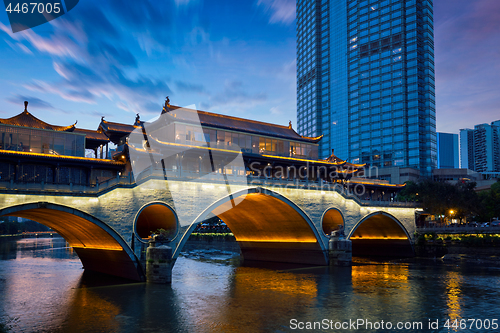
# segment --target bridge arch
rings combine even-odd
[[[342,213],[339,209],[332,207],[331,207],[324,212],[322,217],[321,220],[322,229],[324,234],[326,235],[330,235],[332,231],[338,230],[340,225],[341,226],[345,227],[345,221],[344,217]]]
[[[174,259],[178,256],[183,246],[199,222],[216,215],[224,221],[233,233],[240,246],[244,259],[249,260],[284,262],[323,265],[328,264],[328,243],[324,241],[325,236],[320,234],[309,217],[303,210],[290,200],[282,195],[273,191],[261,188],[248,188],[233,193],[218,200],[205,209],[193,222],[186,231],[174,252]],[[234,202],[239,202],[235,206]]]
[[[352,250],[354,256],[362,256],[366,255],[373,256],[386,256],[409,257],[414,256],[414,252],[411,238],[403,224],[396,218],[387,212],[379,211],[370,214],[362,218],[351,231],[348,237],[352,242]]]
[[[153,201],[142,206],[135,216],[133,226],[134,235],[140,242],[145,243],[149,242],[148,238],[151,233],[159,229],[163,229],[170,233],[168,237],[172,240],[176,238],[179,232],[179,226],[178,217],[174,209],[166,203],[159,201]]]
[[[144,280],[142,268],[137,258],[127,243],[113,228],[89,214],[67,206],[46,202],[34,202],[9,207],[0,210],[0,216],[13,216],[25,218],[42,224],[52,229],[62,236],[77,253],[85,269],[140,281]]]

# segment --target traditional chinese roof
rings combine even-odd
[[[27,111],[27,107],[28,103],[25,101],[25,110],[19,114],[13,117],[5,119],[0,119],[0,124],[10,125],[48,130],[59,131],[73,132],[75,128],[76,122],[72,125],[66,126],[62,126],[52,125],[45,122],[37,118]]]
[[[333,149],[332,150],[332,154],[327,158],[323,160],[330,163],[338,164],[336,165],[341,165],[345,167],[349,167],[354,169],[357,168],[362,168],[366,166],[366,164],[358,164],[350,163],[345,160],[340,159],[340,158],[335,155]]]
[[[246,132],[250,134],[256,134],[282,138],[286,139],[306,142],[311,143],[318,143],[323,136],[315,137],[307,137],[299,135],[292,127],[291,123],[287,126],[268,123],[252,120],[219,114],[203,111],[183,108],[176,106],[170,106],[166,113],[181,109],[187,112],[197,112],[201,125],[204,126],[236,131],[241,132]],[[179,121],[182,121],[182,114],[177,113],[181,117],[178,117]]]
[[[74,132],[77,133],[85,134],[86,136],[86,149],[94,149],[102,145],[106,144],[110,141],[108,137],[101,131],[96,131],[87,129],[83,129],[75,128]]]
[[[119,123],[105,121],[103,116],[101,122],[99,126],[97,131],[104,132],[105,136],[109,138],[109,140],[118,145],[119,140],[123,137],[130,134],[134,129],[141,127],[138,125],[131,125]]]

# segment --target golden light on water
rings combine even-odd
[[[445,281],[446,285],[446,293],[445,295],[446,299],[446,303],[448,307],[448,317],[450,321],[459,320],[462,318],[461,300],[462,294],[461,286],[463,277],[457,272],[451,272],[446,272],[446,277]]]
[[[406,237],[388,236],[383,236],[379,237],[373,236],[359,236],[355,235],[350,238],[352,240],[360,239],[371,240],[408,240],[408,238]]]
[[[305,240],[300,240],[292,238],[287,238],[271,237],[267,239],[250,238],[240,237],[235,237],[238,242],[267,242],[288,243],[317,243],[316,239],[312,240],[309,239]]]

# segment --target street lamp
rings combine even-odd
[[[449,212],[450,216],[450,223],[452,223],[453,215],[455,213],[454,210],[450,210]]]

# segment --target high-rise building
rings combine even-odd
[[[437,132],[437,149],[438,147],[437,156],[437,165],[440,170],[445,168],[450,169],[455,168],[459,168],[459,145],[458,134],[445,133]]]
[[[460,168],[474,170],[474,129],[460,129],[459,136],[459,144]]]
[[[460,168],[467,168],[479,172],[500,172],[500,121],[496,121],[489,124],[479,124],[474,126],[474,129],[460,129]]]
[[[431,169],[436,167],[437,157],[437,142],[435,126],[433,19],[433,3],[429,0],[297,0],[297,108],[298,130],[302,135],[314,137],[323,134],[320,146],[320,157],[326,158],[334,148],[336,156],[357,163],[365,163],[379,167],[397,166],[418,168],[425,175],[430,175]]]

